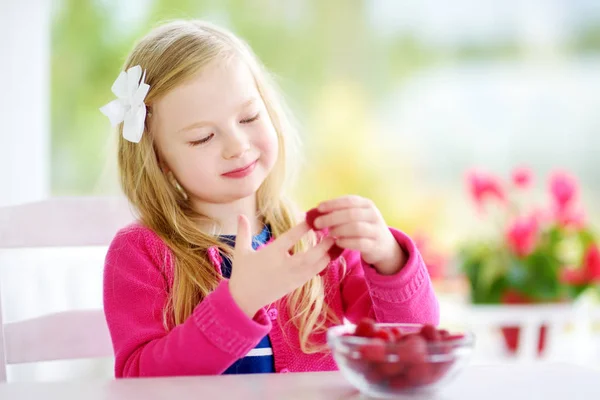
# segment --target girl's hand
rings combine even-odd
[[[279,299],[302,285],[326,268],[331,258],[326,254],[335,241],[331,238],[327,238],[305,252],[292,255],[288,252],[310,229],[305,221],[300,223],[276,239],[268,245],[256,251],[252,249],[252,236],[249,223],[245,216],[238,216],[238,227],[232,263],[232,272],[229,284],[230,291],[237,304],[251,319],[259,309]]]
[[[314,220],[315,229],[329,228],[329,236],[333,236],[337,245],[343,248],[359,251],[364,261],[374,266],[380,274],[389,275],[398,272],[406,262],[406,255],[391,233],[380,212],[372,201],[358,196],[345,196],[323,202],[318,206],[318,210],[324,214]]]

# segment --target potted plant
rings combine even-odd
[[[470,171],[467,175],[467,186],[476,210],[485,220],[492,219],[495,223],[492,233],[468,240],[460,250],[461,268],[469,284],[471,301],[475,304],[529,304],[573,301],[586,291],[600,287],[600,252],[596,238],[586,219],[579,197],[579,186],[576,179],[565,171],[556,171],[550,174],[546,189],[549,199],[541,205],[533,204],[532,197],[533,176],[528,168],[518,168],[513,171],[511,179],[504,181],[492,174],[481,171]],[[508,350],[514,353],[518,346],[519,327],[503,327],[502,331]],[[538,355],[544,352],[546,327],[541,325],[538,349]],[[487,212],[493,204],[495,213]]]

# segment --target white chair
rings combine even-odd
[[[0,250],[6,249],[52,247],[107,246],[116,232],[134,219],[131,209],[125,199],[113,197],[65,197],[0,208]],[[2,305],[0,301],[0,382],[7,380],[7,365],[42,361],[105,357],[112,356],[112,345],[102,309],[60,312],[31,319],[4,324],[2,317]]]

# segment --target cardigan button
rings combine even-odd
[[[267,316],[268,314],[269,319],[273,321],[277,319],[278,314],[278,310],[276,308],[272,308],[267,311]]]
[[[284,368],[280,370],[280,373],[288,373],[290,372],[289,369],[285,368]]]

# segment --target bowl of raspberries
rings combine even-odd
[[[354,386],[364,394],[375,397],[410,397],[436,391],[457,375],[470,358],[474,345],[474,337],[472,333],[454,333],[429,325],[394,323],[376,323],[370,319],[363,319],[356,325],[348,324],[335,326],[328,330],[327,341],[342,375]]]

